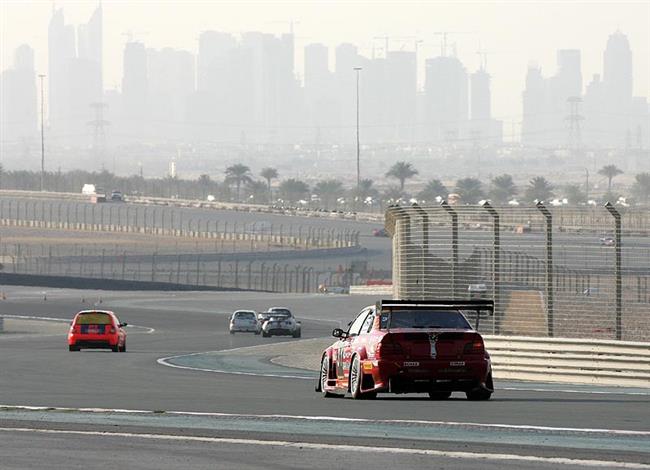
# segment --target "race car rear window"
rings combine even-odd
[[[112,324],[112,319],[110,315],[103,313],[94,312],[92,313],[87,313],[81,314],[76,318],[76,324],[81,325],[105,325]]]
[[[438,328],[461,329],[471,329],[470,325],[460,311],[454,310],[437,310],[415,309],[393,309],[388,316],[383,311],[381,318],[381,328]]]
[[[235,317],[239,319],[255,319],[255,314],[252,312],[237,312],[236,314],[235,312]]]

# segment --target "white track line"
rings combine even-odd
[[[288,441],[206,437],[157,434],[145,434],[118,432],[36,429],[29,428],[1,427],[0,432],[31,433],[77,436],[96,436],[104,438],[116,437],[134,439],[206,443],[213,444],[227,444],[251,446],[282,447],[302,450],[306,449],[345,452],[355,452],[409,455],[422,455],[453,459],[491,461],[509,461],[556,465],[567,465],[606,468],[645,469],[650,469],[650,465],[639,463],[565,458],[510,454],[463,452],[406,448],[349,445],[335,444],[322,444],[307,442],[294,442]]]
[[[519,425],[488,423],[420,420],[355,418],[347,417],[296,415],[272,414],[246,414],[211,412],[185,411],[166,411],[162,413],[157,413],[149,410],[98,408],[81,408],[11,405],[0,405],[0,412],[17,410],[34,411],[74,412],[85,413],[149,414],[156,416],[174,415],[223,418],[277,419],[312,422],[317,421],[326,421],[346,423],[381,424],[397,424],[441,426],[475,428],[492,428],[506,430],[524,431],[567,432],[581,433],[598,435],[605,434],[621,436],[627,436],[650,437],[650,431],[624,430],[618,429],[561,427],[530,425]]]

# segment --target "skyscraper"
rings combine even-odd
[[[416,53],[411,51],[388,51],[386,58],[386,88],[385,92],[387,96],[387,118],[389,127],[385,133],[384,139],[405,142],[413,142],[416,137],[415,133],[416,115],[417,71]]]
[[[147,56],[144,44],[139,42],[128,42],[125,46],[123,57],[122,103],[123,114],[122,118],[123,122],[134,138],[143,133],[147,127],[149,115],[149,111],[148,107],[149,101],[148,73],[147,68]]]
[[[0,139],[3,144],[18,144],[33,139],[37,134],[38,125],[36,77],[34,67],[34,51],[29,45],[21,45],[15,50],[13,68],[3,71],[0,77],[0,127]]]
[[[470,136],[478,143],[498,144],[502,142],[502,122],[497,120],[493,119],[491,112],[491,77],[483,67],[470,75],[470,111],[471,115],[470,130]]]
[[[313,127],[311,136],[304,136],[308,139],[313,139],[317,144],[322,140],[332,140],[333,136],[331,131],[337,114],[337,108],[334,99],[334,80],[328,64],[328,48],[322,44],[315,43],[307,45],[304,50],[304,98],[308,123]]]
[[[49,68],[48,80],[50,93],[50,131],[64,143],[78,142],[79,138],[87,137],[91,132],[86,123],[94,118],[93,105],[103,100],[102,64],[102,8],[99,4],[88,23],[78,27],[76,35],[74,26],[65,24],[62,8],[54,11],[49,25],[48,36],[48,46]]]
[[[456,57],[448,56],[441,56],[426,60],[425,83],[425,113],[427,136],[427,140],[434,141],[452,141],[466,136],[468,120],[468,79],[466,69]]]

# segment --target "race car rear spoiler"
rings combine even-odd
[[[376,306],[379,311],[386,309],[398,309],[402,308],[415,309],[442,310],[452,309],[469,310],[485,310],[494,311],[494,302],[491,300],[446,300],[382,300],[378,301]]]

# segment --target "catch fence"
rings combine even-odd
[[[479,319],[479,329],[496,334],[565,337],[610,338],[629,340],[647,340],[650,329],[650,211],[616,206],[571,208],[563,207],[548,207],[541,203],[531,207],[495,207],[487,203],[481,206],[451,206],[445,202],[435,206],[393,206],[386,211],[386,225],[393,238],[393,282],[395,299],[451,298],[455,299],[486,298],[495,300],[494,316]]]

